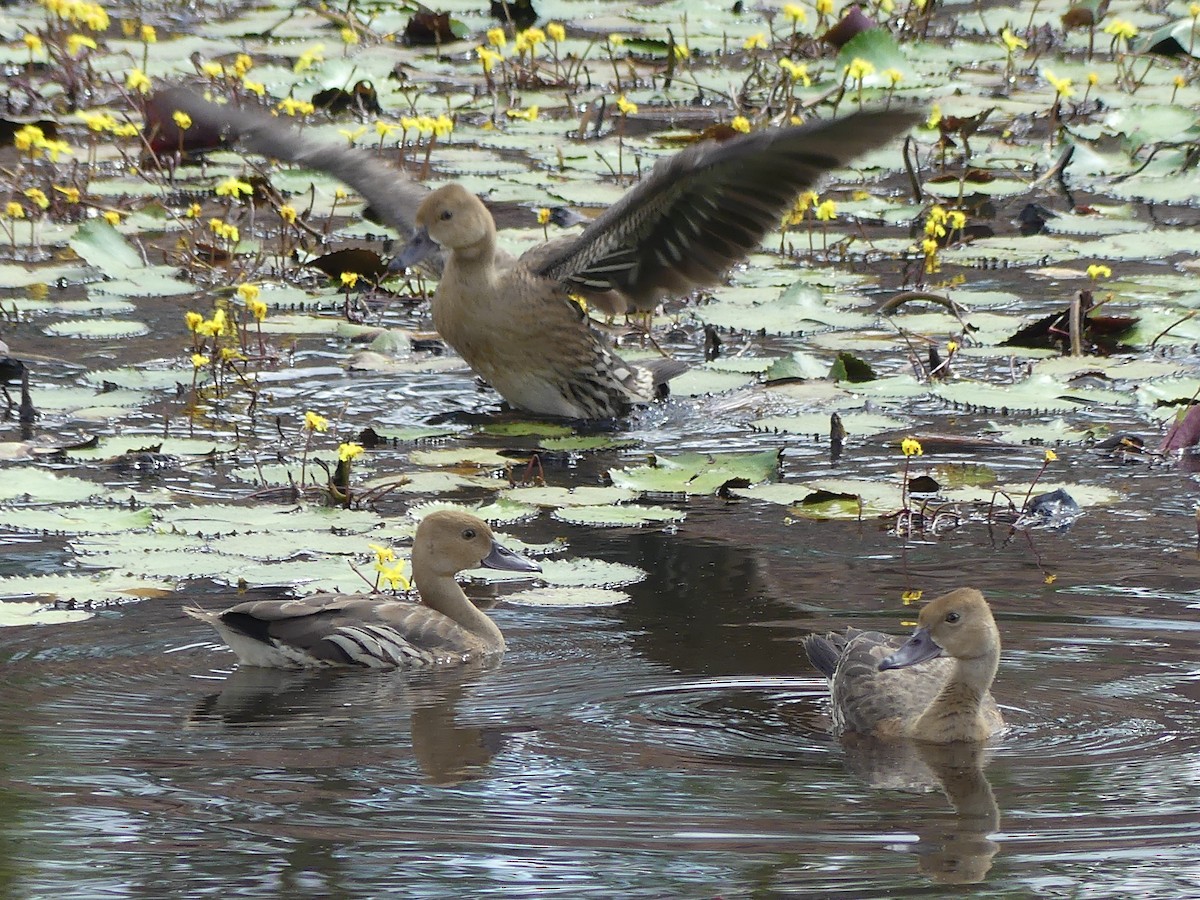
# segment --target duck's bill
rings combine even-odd
[[[438,249],[438,245],[429,235],[426,229],[420,227],[409,241],[392,260],[389,265],[389,271],[395,272],[413,267],[428,257]]]
[[[897,651],[880,662],[878,666],[879,670],[887,670],[908,667],[940,656],[943,649],[934,642],[927,628],[918,628],[904,645]]]
[[[526,572],[541,572],[541,567],[535,562],[510,550],[494,540],[491,550],[481,563],[482,567],[495,569]]]

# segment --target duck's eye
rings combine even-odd
[[[444,221],[450,220],[453,216],[453,210],[445,209],[440,213],[439,218]]]
[[[945,621],[952,624],[957,623],[960,619],[960,614],[956,612],[949,612],[945,617]]]
[[[476,536],[476,531],[471,528],[467,528],[462,532],[462,536],[464,539],[469,541],[474,539]]]

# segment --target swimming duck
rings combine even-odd
[[[1002,718],[989,692],[1001,656],[999,633],[987,602],[978,590],[962,587],[932,601],[920,610],[917,628],[907,640],[878,633],[848,629],[845,634],[809,635],[804,642],[808,658],[830,681],[833,723],[836,731],[866,734],[882,738],[906,738],[942,744],[960,741],[982,742],[1003,728]]]
[[[245,665],[289,669],[336,667],[390,668],[459,663],[505,650],[503,635],[495,623],[469,600],[453,576],[459,571],[480,567],[526,572],[540,572],[539,565],[501,546],[484,520],[458,511],[436,511],[425,517],[418,526],[412,553],[412,576],[424,604],[370,595],[320,594],[300,599],[248,601],[218,612],[186,607],[184,612],[211,625]]]
[[[496,247],[496,222],[480,198],[453,183],[430,192],[366,152],[311,140],[273,117],[209,103],[183,90],[160,94],[161,120],[169,121],[173,110],[185,111],[196,124],[215,130],[264,155],[297,162],[323,170],[357,189],[382,219],[412,239],[392,263],[396,269],[417,264],[439,249],[446,251],[444,270],[432,300],[435,328],[472,368],[513,406],[536,414],[582,419],[611,419],[664,395],[666,382],[687,367],[673,360],[634,365],[617,356],[573,297],[649,310],[665,295],[715,283],[775,228],[798,194],[824,174],[883,144],[915,123],[918,117],[906,111],[870,111],[806,125],[761,130],[722,141],[701,141],[657,163],[647,176],[578,234],[539,245],[516,260]]]

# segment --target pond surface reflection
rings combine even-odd
[[[1126,522],[1122,554],[1083,553],[1105,526],[1097,516],[1081,519],[1082,536],[1039,535],[1040,552],[1072,587],[1030,589],[1031,550],[1022,541],[996,545],[977,528],[905,548],[880,531],[826,523],[780,524],[748,507],[734,513],[713,503],[692,508],[687,534],[640,530],[581,534],[573,549],[649,570],[625,605],[598,609],[496,606],[511,649],[498,664],[447,671],[403,673],[281,673],[223,669],[234,659],[179,610],[194,599],[216,606],[219,596],[176,598],[127,606],[74,625],[0,632],[7,683],[0,710],[4,743],[4,880],[18,896],[155,895],[168,881],[176,895],[365,895],[741,896],[786,893],[896,896],[969,881],[982,896],[1190,895],[1200,886],[1199,714],[1193,579],[1196,560],[1180,553],[1179,571],[1151,576],[1137,564],[1161,539],[1151,518]],[[898,629],[889,595],[908,571],[934,591],[967,580],[988,592],[1006,644],[995,693],[1013,727],[982,755],[955,749],[894,754],[825,733],[825,684],[802,660],[798,639],[806,632],[857,625]]]

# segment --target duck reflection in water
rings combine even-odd
[[[413,756],[422,773],[432,784],[451,785],[482,778],[510,735],[521,730],[510,726],[467,725],[457,722],[458,708],[475,683],[500,664],[497,660],[486,660],[451,669],[397,673],[352,674],[339,670],[285,670],[238,666],[222,684],[221,690],[201,698],[185,721],[188,728],[261,726],[319,731],[351,721],[360,722],[374,711],[392,723],[398,711],[408,709]],[[369,749],[373,763],[378,763],[378,746]],[[389,741],[402,753],[402,743]]]
[[[1000,846],[988,837],[999,829],[1000,813],[983,770],[986,740],[1003,729],[1003,721],[990,692],[1000,657],[1000,638],[990,608],[980,591],[962,587],[930,602],[922,609],[915,632],[907,639],[851,629],[842,634],[810,635],[804,642],[809,661],[830,680],[832,728],[840,736],[849,769],[874,787],[910,790],[943,789],[955,812],[950,821],[921,821],[917,849],[923,872],[940,883],[976,883],[984,879]]]

